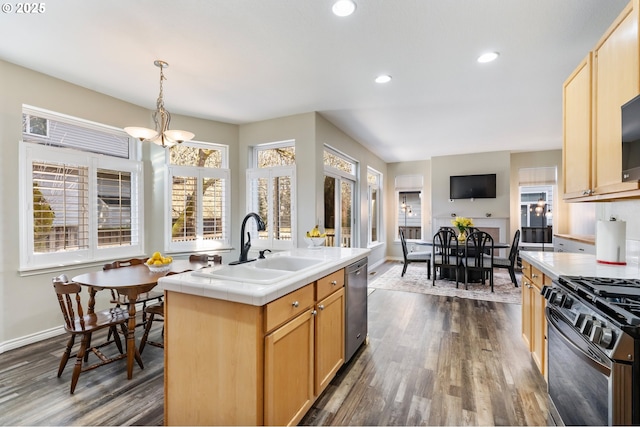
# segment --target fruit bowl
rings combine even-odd
[[[325,237],[307,237],[305,236],[304,238],[308,245],[308,248],[318,248],[325,245]]]
[[[171,269],[172,263],[167,263],[169,264],[156,265],[152,265],[146,264],[150,271],[154,273],[158,273],[167,272]]]

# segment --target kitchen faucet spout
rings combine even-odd
[[[250,249],[251,245],[251,237],[249,232],[247,232],[247,239],[246,244],[244,238],[246,224],[249,218],[254,218],[257,224],[258,231],[262,231],[266,230],[266,226],[264,222],[258,214],[251,212],[245,216],[242,222],[241,229],[241,240],[240,255],[238,261],[231,262],[230,265],[242,264],[248,262],[256,260],[254,259],[248,259],[248,253]]]

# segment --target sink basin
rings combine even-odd
[[[206,268],[192,272],[192,275],[216,279],[237,281],[261,284],[271,284],[284,277],[292,274],[292,271],[257,268],[246,265],[237,265],[235,266],[225,266],[221,268]]]
[[[270,269],[292,271],[298,271],[323,262],[322,258],[320,259],[288,256],[275,256],[264,259],[259,259],[251,264],[257,269]]]
[[[260,284],[273,284],[284,278],[291,276],[296,272],[323,262],[321,259],[287,256],[275,256],[270,258],[260,259],[249,263],[238,265],[230,265],[219,267],[206,268],[192,272],[192,275],[197,276],[223,280],[227,280]]]

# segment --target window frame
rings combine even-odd
[[[144,212],[143,173],[143,165],[141,161],[115,157],[61,147],[55,147],[21,141],[20,146],[19,217],[20,239],[20,271],[27,271],[87,263],[125,257],[141,256],[144,252],[144,229],[142,222]],[[88,248],[70,251],[34,253],[33,222],[33,173],[32,166],[33,162],[54,162],[89,168],[87,186],[88,210]],[[98,248],[98,169],[106,169],[131,173],[131,229],[138,239],[130,245]]]
[[[220,150],[221,154],[221,164],[220,168],[177,165],[170,164],[170,153],[166,153],[166,167],[165,216],[164,228],[165,244],[165,250],[172,253],[195,251],[218,250],[231,250],[231,206],[232,202],[231,191],[231,173],[228,167],[229,161],[229,149],[228,145],[216,143],[197,141],[182,142],[184,146],[199,148]],[[197,178],[197,193],[201,195],[201,184],[203,179],[207,178],[224,179],[224,192],[223,223],[222,230],[223,238],[218,240],[204,240],[203,233],[202,197],[198,199],[201,208],[197,210],[196,225],[196,239],[187,241],[173,241],[172,230],[172,202],[173,180],[174,176]]]
[[[368,208],[369,212],[368,219],[368,245],[373,246],[382,242],[381,238],[381,225],[383,222],[381,217],[382,213],[381,205],[382,205],[381,199],[382,195],[381,186],[382,188],[382,173],[368,166],[367,171],[367,176]],[[373,241],[373,219],[372,221],[374,210],[376,221],[375,228],[377,231],[377,239]],[[372,209],[373,197],[373,192],[376,192],[376,204]],[[375,177],[375,183],[369,183],[369,177],[370,175]]]
[[[351,222],[350,226],[351,230],[350,241],[350,248],[360,247],[359,240],[360,235],[358,226],[360,217],[360,194],[359,177],[360,163],[351,157],[338,151],[326,144],[323,151],[323,166],[324,170],[323,177],[323,184],[326,177],[332,178],[336,180],[335,208],[334,213],[335,219],[335,223],[340,225],[339,230],[334,226],[334,246],[339,247],[343,247],[341,243],[343,239],[342,232],[342,213],[341,215],[342,204],[341,189],[343,181],[350,183],[352,188]],[[325,151],[353,165],[352,172],[347,172],[329,165],[325,164],[324,157]],[[323,205],[323,213],[325,208]]]

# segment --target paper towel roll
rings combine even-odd
[[[615,221],[598,221],[596,231],[596,260],[600,263],[622,265],[626,264],[626,221]]]

